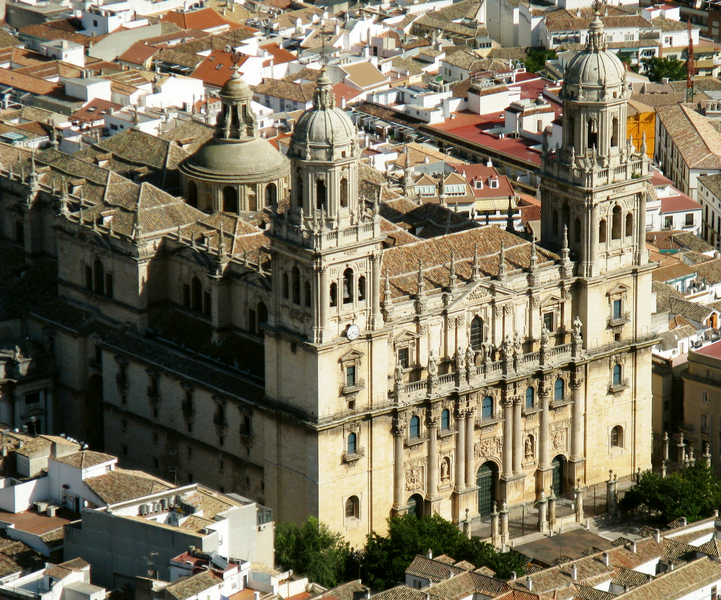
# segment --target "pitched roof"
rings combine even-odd
[[[341,69],[347,73],[346,82],[350,82],[362,89],[365,89],[381,85],[387,82],[386,76],[374,65],[366,61],[343,65]]]
[[[313,83],[307,83],[303,84],[284,80],[267,79],[255,86],[254,90],[256,94],[268,96],[296,102],[304,104],[312,101],[316,85]]]
[[[178,580],[165,588],[165,593],[173,598],[177,600],[185,600],[206,590],[222,583],[222,578],[214,574],[213,571],[207,570],[192,576]]]
[[[416,556],[412,562],[405,571],[406,574],[422,577],[434,582],[442,581],[464,572],[464,569],[456,567],[443,560],[435,559],[430,559],[424,556]]]
[[[81,451],[69,454],[59,457],[51,457],[51,459],[78,469],[84,469],[88,468],[112,461],[117,461],[117,458],[111,455],[88,450]]]
[[[657,107],[656,111],[657,119],[661,122],[689,168],[694,169],[721,169],[721,134],[710,122],[708,118],[695,112],[691,107],[681,104]]]
[[[181,29],[185,29],[206,30],[219,28],[225,26],[236,28],[237,24],[227,20],[211,8],[203,8],[198,10],[188,11],[176,10],[167,12],[163,17],[161,21],[173,23]]]
[[[127,501],[152,494],[165,491],[175,486],[141,471],[128,471],[121,469],[115,469],[96,477],[85,479],[84,483],[107,504],[113,504]]]

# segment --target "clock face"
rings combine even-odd
[[[350,325],[347,330],[347,339],[352,340],[354,340],[359,337],[360,331],[357,325]]]

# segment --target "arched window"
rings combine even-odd
[[[282,290],[283,298],[285,299],[289,299],[289,280],[288,275],[287,273],[283,273],[282,280]]]
[[[613,368],[613,376],[612,380],[614,386],[620,386],[622,382],[622,369],[620,364],[616,364]]]
[[[472,349],[476,351],[480,351],[482,346],[483,340],[483,328],[484,324],[482,319],[478,316],[477,316],[472,319],[471,323],[470,332],[470,344]]]
[[[554,235],[559,233],[559,218],[558,211],[554,210],[552,214],[552,228]]]
[[[580,243],[581,241],[581,220],[578,218],[575,219],[574,228],[574,239],[576,243]]]
[[[606,243],[607,239],[607,227],[606,220],[602,219],[599,224],[599,243]]]
[[[191,284],[191,305],[192,309],[198,311],[202,311],[202,287],[200,281],[197,277],[193,277]]]
[[[409,499],[407,503],[407,514],[420,518],[423,516],[423,497],[419,494],[413,494]]]
[[[197,208],[198,204],[198,195],[197,184],[193,181],[189,181],[187,186],[188,202],[189,205]]]
[[[247,210],[252,212],[257,211],[257,203],[256,192],[253,187],[248,186],[246,189],[247,205],[248,206]]]
[[[238,194],[236,188],[231,186],[227,186],[223,188],[223,211],[225,212],[238,213]]]
[[[412,439],[416,439],[420,437],[420,418],[417,416],[413,416],[410,421],[409,432],[409,437]]]
[[[344,271],[343,276],[343,304],[348,304],[353,302],[353,270],[349,268]]]
[[[444,409],[441,414],[441,431],[448,431],[450,428],[450,409]]]
[[[611,447],[623,447],[623,430],[621,426],[616,426],[611,430],[610,439]]]
[[[631,237],[633,234],[633,216],[630,212],[626,215],[625,222],[625,233],[626,237]]]
[[[257,310],[258,324],[261,325],[267,322],[268,318],[268,313],[266,305],[262,301],[258,303]]]
[[[595,121],[593,119],[589,119],[587,123],[587,149],[591,149],[597,145],[597,129]]]
[[[361,301],[365,300],[366,290],[365,284],[366,282],[364,275],[358,278],[358,300]]]
[[[312,302],[311,293],[311,286],[310,282],[306,281],[304,284],[304,288],[305,306],[307,307],[311,307],[311,300]]]
[[[534,388],[530,386],[526,388],[526,408],[531,409],[529,408],[533,408],[534,404]]]
[[[273,206],[276,202],[277,198],[277,187],[275,183],[271,183],[266,186],[265,193],[265,206],[269,207]]]
[[[318,179],[316,182],[316,208],[323,210],[326,204],[326,185],[324,180]]]
[[[345,509],[345,515],[346,519],[359,519],[359,500],[357,496],[351,496],[346,500]]]
[[[621,239],[622,216],[620,207],[617,205],[613,208],[612,217],[612,239],[617,240]]]
[[[491,419],[493,416],[493,402],[492,397],[488,396],[483,399],[482,406],[482,419]]]
[[[612,118],[612,128],[611,143],[611,147],[617,147],[619,139],[619,122],[617,117]]]
[[[565,127],[568,129],[567,138],[567,146],[575,146],[575,120],[573,116],[568,116],[566,119],[566,123]]]
[[[554,401],[559,402],[563,401],[564,395],[564,380],[559,377],[556,379],[554,387]]]
[[[357,437],[356,433],[352,432],[348,435],[347,444],[347,454],[356,454],[357,448]]]
[[[570,222],[570,208],[567,202],[563,204],[562,211],[562,218],[561,231],[559,231],[559,235],[563,233],[563,226],[570,228],[571,223]]]
[[[300,304],[300,275],[299,270],[295,265],[291,272],[292,298],[292,302],[295,304]]]
[[[344,208],[348,206],[348,182],[347,178],[342,178],[340,182],[340,206]]]
[[[93,266],[93,274],[94,278],[93,283],[93,289],[95,293],[104,294],[104,279],[105,281],[104,269],[102,263],[99,259],[95,259]]]
[[[337,305],[337,284],[335,283],[331,283],[330,288],[330,306],[332,307],[336,307]]]

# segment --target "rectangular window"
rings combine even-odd
[[[18,221],[17,221],[15,225],[15,231],[16,243],[20,245],[24,246],[25,242],[24,231],[24,224]]]
[[[617,320],[617,319],[621,319],[622,313],[622,303],[620,299],[618,299],[613,301],[613,318]]]
[[[407,369],[409,366],[409,348],[402,348],[398,350],[398,362],[402,368]]]
[[[687,213],[685,216],[685,226],[688,227],[692,227],[694,224],[694,217],[693,213]]]
[[[356,384],[356,367],[352,365],[347,367],[346,372],[346,387],[354,387]]]
[[[251,416],[246,414],[243,417],[241,428],[240,435],[250,436],[252,432]]]
[[[703,402],[706,403],[710,403],[710,398],[708,393],[707,392],[703,392]]]
[[[203,313],[207,315],[211,315],[211,306],[212,308],[211,299],[211,295],[209,291],[203,291]]]
[[[717,587],[715,586],[714,585],[711,589],[710,600],[716,600],[717,598]]]
[[[97,365],[100,366],[102,365],[102,349],[99,345],[95,345],[94,350],[94,359]]]
[[[36,392],[28,393],[24,395],[25,403],[26,405],[31,404],[36,404],[40,402],[40,392],[38,391]]]
[[[701,417],[701,433],[706,435],[709,433],[710,425],[710,416],[707,414],[702,414]]]
[[[187,284],[183,284],[183,306],[189,308],[190,306],[190,286]]]
[[[106,272],[105,277],[105,295],[111,297],[113,296],[113,278],[112,274]]]
[[[93,284],[93,277],[92,268],[89,266],[85,266],[85,285],[86,289],[91,290],[92,290]]]
[[[554,312],[548,312],[543,314],[543,324],[544,328],[550,332],[554,331]]]

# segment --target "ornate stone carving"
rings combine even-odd
[[[423,485],[423,468],[420,466],[414,466],[406,470],[405,474],[406,486],[406,490],[410,491],[414,491],[422,489]]]
[[[566,449],[566,429],[556,431],[551,434],[551,448],[555,451],[562,451]]]
[[[471,300],[475,300],[483,298],[488,295],[488,291],[483,287],[479,286],[469,294],[468,299]]]
[[[502,451],[503,439],[499,437],[482,440],[474,444],[474,458],[487,458],[500,455]]]
[[[504,305],[504,312],[506,315],[510,315],[512,313],[513,305],[510,303],[508,303]]]

